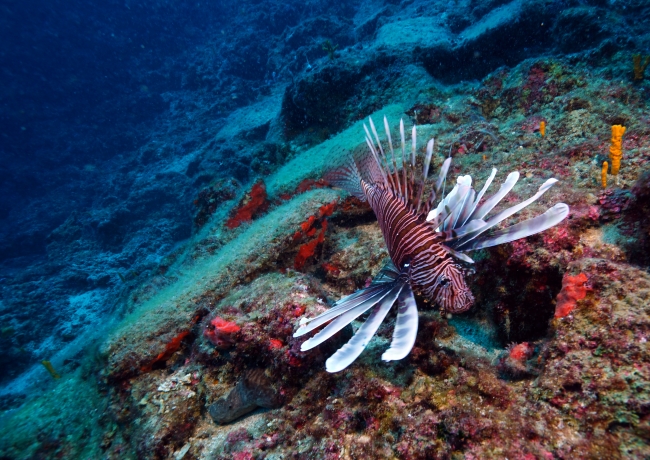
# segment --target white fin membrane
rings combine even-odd
[[[384,352],[382,356],[382,360],[387,361],[400,360],[406,357],[414,346],[418,328],[418,312],[414,296],[410,286],[406,283],[398,298],[398,311],[392,341],[389,349]]]

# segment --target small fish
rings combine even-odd
[[[54,379],[59,379],[61,378],[54,368],[51,362],[47,360],[42,360],[41,363]]]
[[[366,347],[393,305],[397,302],[398,310],[391,346],[382,356],[383,361],[399,360],[407,356],[414,345],[418,326],[418,315],[414,291],[433,301],[446,313],[460,313],[469,309],[475,301],[465,281],[465,269],[460,262],[474,263],[465,252],[503,244],[541,232],[557,224],[567,217],[570,207],[560,202],[539,216],[496,230],[498,224],[535,201],[558,180],[549,178],[531,198],[491,216],[486,217],[514,186],[519,178],[519,172],[511,172],[494,196],[482,199],[496,175],[495,167],[480,192],[474,191],[470,175],[460,176],[449,194],[442,197],[451,159],[446,158],[428,199],[423,196],[434,146],[433,138],[428,142],[421,175],[416,173],[416,127],[412,129],[411,153],[407,153],[403,121],[400,121],[401,153],[401,171],[398,165],[387,120],[384,116],[387,149],[382,146],[373,121],[369,118],[370,130],[364,125],[369,152],[359,160],[351,159],[346,166],[328,174],[326,178],[335,186],[342,188],[370,205],[377,217],[391,260],[367,288],[358,291],[336,302],[331,309],[314,318],[301,320],[301,326],[293,337],[302,336],[330,321],[328,325],[300,346],[303,352],[324,342],[371,308],[371,313],[349,342],[326,361],[326,371],[339,372],[351,364]],[[436,206],[437,197],[442,198]]]

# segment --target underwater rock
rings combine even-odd
[[[271,409],[280,407],[282,404],[282,398],[262,369],[254,369],[245,374],[227,396],[221,398],[209,406],[209,413],[213,420],[218,424],[227,424],[251,412],[259,407]]]

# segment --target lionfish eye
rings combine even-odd
[[[444,276],[440,278],[439,282],[440,286],[445,287],[449,283],[449,279],[448,279]]]
[[[411,259],[410,255],[409,257],[408,255],[402,263],[402,268],[406,268],[410,267]]]

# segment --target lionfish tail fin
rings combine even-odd
[[[344,165],[328,172],[324,175],[324,179],[333,186],[340,188],[348,192],[362,201],[366,201],[366,197],[362,185],[362,177],[356,162],[352,157],[349,157]]]

